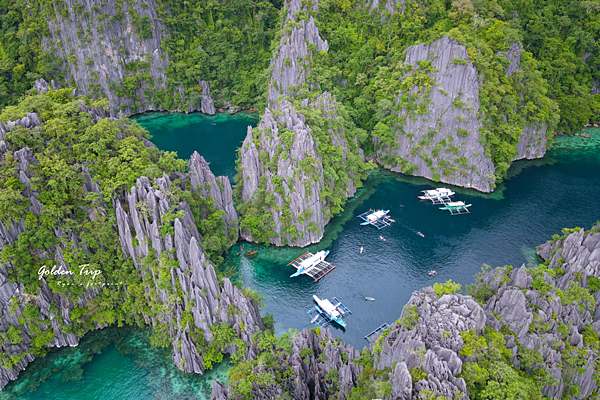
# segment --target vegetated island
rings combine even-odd
[[[482,304],[454,292],[452,282],[415,295],[399,320],[371,350],[359,354],[321,330],[276,339],[267,328],[273,320],[258,313],[259,294],[237,287],[215,270],[224,251],[240,236],[247,240],[300,247],[320,240],[327,222],[355,192],[373,162],[399,172],[488,192],[503,178],[512,160],[542,157],[555,130],[570,131],[597,120],[598,63],[596,22],[600,16],[594,2],[537,2],[493,1],[315,2],[206,2],[136,1],[78,4],[71,0],[63,2],[9,3],[0,8],[2,59],[0,147],[0,312],[0,386],[17,377],[19,371],[49,347],[74,346],[85,332],[115,323],[153,327],[152,345],[173,347],[173,360],[182,371],[201,373],[230,353],[234,362],[231,391],[215,386],[215,396],[330,396],[339,391],[349,396],[452,396],[465,392],[473,398],[489,398],[504,390],[518,397],[540,396],[585,398],[594,395],[598,336],[594,324],[598,233],[575,232],[539,253],[549,262],[534,270],[486,271],[471,293]],[[242,108],[264,109],[258,128],[250,129],[239,156],[235,191],[225,177],[215,177],[202,157],[195,153],[187,163],[155,148],[136,123],[120,116],[150,110],[217,112]],[[102,272],[97,281],[81,274],[38,276],[42,266],[63,265],[76,272],[81,264]],[[448,329],[438,333],[426,322],[439,317]],[[337,365],[338,377],[324,367]]]

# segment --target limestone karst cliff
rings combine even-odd
[[[45,94],[44,82],[39,82],[40,95],[25,98],[21,106],[6,109],[3,114],[18,117],[0,124],[0,139],[2,183],[0,234],[0,358],[0,388],[13,379],[36,357],[43,356],[48,347],[75,346],[86,332],[117,322],[153,326],[153,343],[173,348],[173,361],[183,371],[201,373],[224,353],[243,352],[252,333],[264,329],[253,292],[240,290],[226,278],[219,278],[206,254],[215,256],[237,238],[237,215],[233,207],[232,188],[227,178],[214,176],[205,160],[196,153],[192,154],[187,173],[171,171],[182,167],[181,162],[164,158],[154,145],[144,139],[138,126],[127,120],[111,118],[105,103],[71,97],[71,89]],[[45,269],[49,272],[53,267],[71,274],[39,274]],[[62,136],[66,129],[76,134],[73,140],[65,141]],[[82,273],[82,267],[99,272],[92,278]],[[135,156],[136,162],[127,159],[130,150]],[[23,112],[33,106],[39,113]],[[155,178],[148,178],[139,172],[145,171]],[[64,158],[59,159],[52,152],[60,152]]]
[[[442,396],[447,399],[468,399],[474,393],[515,393],[522,398],[562,398],[587,399],[597,392],[598,350],[600,327],[598,307],[600,292],[600,225],[587,232],[581,229],[566,230],[551,241],[538,247],[538,253],[545,261],[536,268],[498,268],[482,271],[467,297],[444,285],[415,292],[403,310],[399,319],[373,341],[369,350],[358,351],[333,338],[329,330],[318,328],[284,336],[274,347],[248,353],[247,359],[233,371],[229,387],[213,382],[213,397],[221,400],[243,396],[264,399],[286,396],[292,399],[324,399],[357,396],[391,399],[418,399]],[[267,364],[258,361],[274,358],[275,362]],[[268,374],[273,376],[273,381],[259,378]]]
[[[393,170],[463,187],[472,188],[485,192],[492,192],[499,177],[512,161],[524,158],[530,159],[543,157],[546,149],[546,121],[520,123],[511,120],[510,129],[515,129],[512,138],[502,138],[512,153],[500,167],[498,159],[494,154],[494,146],[490,126],[495,124],[489,120],[491,109],[482,106],[482,100],[490,89],[482,84],[488,79],[492,79],[474,65],[467,51],[467,47],[448,37],[444,37],[428,45],[422,44],[408,47],[403,65],[402,89],[396,93],[396,104],[389,109],[389,125],[383,124],[375,128],[374,138],[377,149],[377,158],[382,165]],[[497,55],[509,61],[505,74],[508,79],[520,69],[521,45],[512,43],[510,50]]]
[[[250,129],[240,151],[237,183],[239,187],[241,237],[247,240],[284,245],[305,246],[319,241],[323,234],[324,227],[333,215],[340,211],[343,201],[354,194],[364,175],[365,166],[362,153],[350,133],[350,120],[339,114],[339,105],[330,93],[319,91],[316,83],[307,82],[312,58],[319,51],[328,51],[327,42],[322,40],[312,17],[296,21],[295,12],[306,11],[299,0],[286,1],[287,16],[283,26],[290,31],[284,34],[271,62],[271,80],[268,92],[269,107],[265,111],[257,128]],[[304,89],[303,95],[297,92]]]
[[[156,1],[108,2],[96,0],[89,0],[82,2],[68,1],[57,4],[53,7],[54,15],[47,20],[50,35],[43,40],[43,47],[62,60],[60,68],[65,72],[64,84],[76,87],[79,95],[105,96],[110,101],[113,112],[124,111],[127,115],[150,110],[163,110],[199,111],[209,114],[215,114],[215,108],[208,84],[199,78],[196,90],[167,87],[166,72],[170,64],[169,54],[163,50],[162,42],[167,38],[169,33],[161,17],[157,15],[158,7]]]

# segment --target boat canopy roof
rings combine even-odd
[[[461,201],[456,201],[458,202],[450,202],[445,205],[452,207],[464,206],[465,204],[465,203]]]
[[[385,211],[381,210],[379,210],[375,212],[366,217],[370,221],[376,220],[384,216],[385,215]]]

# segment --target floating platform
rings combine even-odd
[[[314,323],[320,327],[325,327],[333,321],[328,314],[323,311],[319,306],[315,306],[306,312],[311,319],[311,323]],[[334,297],[328,301],[335,307],[342,317],[345,317],[353,313],[335,297]]]
[[[370,210],[366,212],[359,215],[358,217],[364,221],[361,225],[371,225],[376,227],[380,229],[390,226],[393,221],[387,214],[389,210],[386,211],[382,210],[372,211],[374,210]]]
[[[385,323],[381,325],[373,331],[364,337],[370,344],[371,342],[373,337],[378,335],[382,333],[384,330],[389,328],[390,326],[389,324]]]
[[[315,282],[320,279],[336,267],[328,262],[323,260],[316,265],[302,273],[313,278]],[[288,266],[292,265],[299,271],[302,267],[302,262],[314,256],[312,253],[307,251],[295,260],[288,264]]]

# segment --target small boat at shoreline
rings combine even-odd
[[[246,254],[247,257],[251,257],[256,256],[256,255],[258,252],[258,250],[247,250],[245,254]]]
[[[371,297],[365,296],[365,300],[368,301],[375,301],[375,299]]]
[[[437,188],[433,190],[427,190],[421,191],[425,194],[417,197],[422,200],[431,200],[433,204],[444,204],[451,201],[450,196],[454,196],[455,192],[449,189],[445,188]]]
[[[418,196],[419,199],[426,200],[430,200],[442,197],[447,197],[451,196],[455,194],[455,192],[449,189],[445,188],[437,188],[432,190],[427,190],[421,191],[425,194],[421,196]]]

